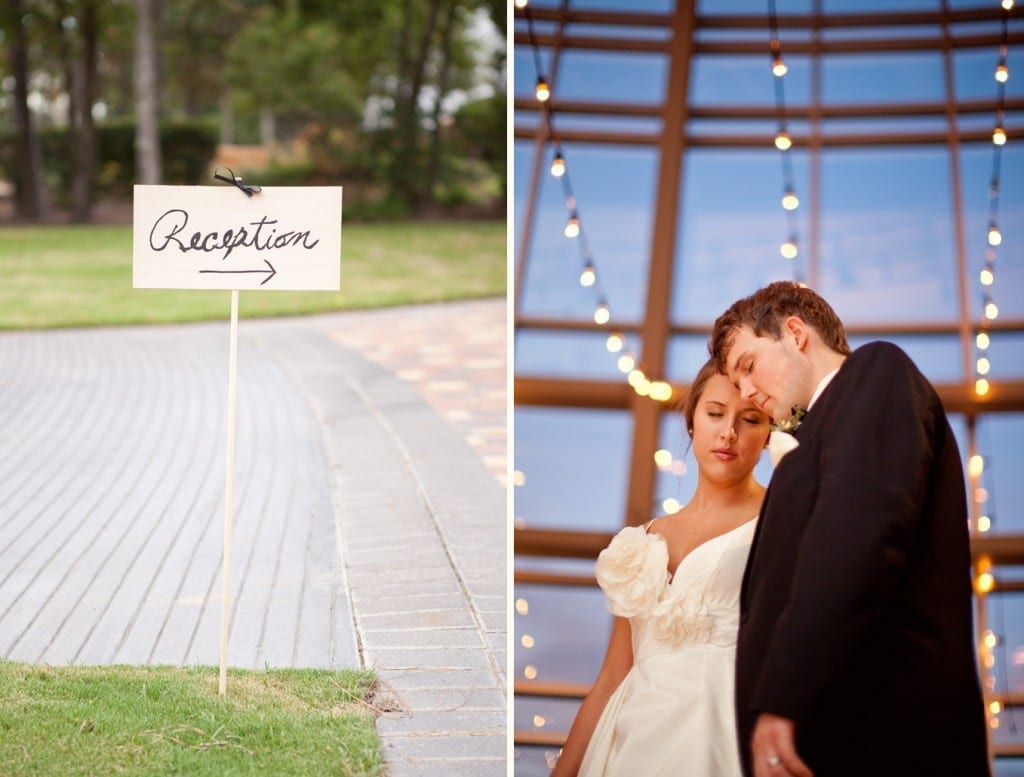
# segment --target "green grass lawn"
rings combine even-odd
[[[222,698],[217,691],[218,669],[207,667],[48,667],[0,661],[0,774],[9,777],[33,775],[160,775],[227,777],[231,775],[317,776],[322,775],[380,775],[382,765],[372,709],[366,700],[374,680],[368,672],[308,670],[229,671],[227,696]]]
[[[225,319],[229,316],[230,291],[133,290],[131,227],[47,226],[0,228],[0,329],[65,327],[159,323]],[[246,291],[240,295],[240,317],[291,315],[337,310],[390,306],[504,295],[506,286],[506,230],[504,222],[404,222],[400,223],[345,225],[342,232],[341,292]]]

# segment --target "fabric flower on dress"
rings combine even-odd
[[[608,608],[613,614],[623,617],[633,617],[649,613],[658,602],[667,585],[668,579],[668,551],[664,539],[655,534],[648,534],[642,526],[622,529],[600,554],[595,565],[595,575],[606,596]]]
[[[783,456],[795,449],[799,446],[799,442],[792,434],[782,431],[775,430],[770,433],[768,449],[771,462],[773,467],[777,467]]]
[[[714,632],[715,622],[709,608],[697,594],[689,593],[684,595],[667,598],[658,604],[652,613],[652,625],[658,638],[678,645],[685,642],[696,643],[706,643],[710,641]]]

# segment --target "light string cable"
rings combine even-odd
[[[546,133],[552,152],[550,172],[561,184],[568,217],[563,232],[566,238],[578,241],[582,263],[579,279],[580,285],[593,290],[595,301],[592,320],[600,326],[610,325],[612,319],[608,295],[603,284],[580,214],[579,204],[572,183],[565,152],[555,127],[555,114],[551,86],[546,76],[535,34],[533,17],[527,0],[515,0],[515,7],[523,12],[537,75],[535,95],[540,104]],[[668,402],[672,397],[672,389],[668,381],[652,380],[637,361],[636,350],[631,347],[626,335],[620,329],[610,326],[605,348],[613,355],[617,354],[617,368],[627,376],[627,381],[636,394],[661,402]]]
[[[979,275],[982,295],[982,315],[976,336],[977,357],[976,362],[975,391],[978,396],[985,396],[990,388],[989,374],[991,369],[989,350],[991,344],[990,327],[999,314],[993,293],[997,247],[1003,242],[998,220],[1001,180],[1001,163],[1002,149],[1007,141],[1005,125],[1005,85],[1009,78],[1008,57],[1008,25],[1010,13],[1014,6],[1014,0],[1001,0],[1001,35],[997,65],[993,74],[997,84],[997,94],[995,120],[992,135],[993,153],[989,192],[989,206],[987,228],[987,243],[983,265]]]
[[[795,187],[792,160],[790,155],[792,140],[788,130],[783,78],[789,70],[783,58],[775,0],[768,0],[771,66],[773,76],[777,126],[774,144],[779,151],[782,165],[783,183],[782,206],[786,212],[788,232],[786,240],[779,247],[780,254],[786,259],[793,261],[793,277],[796,282],[804,283],[801,266],[796,260],[799,253],[799,240],[797,214],[799,203]]]

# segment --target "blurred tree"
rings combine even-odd
[[[28,102],[28,90],[30,75],[27,25],[31,23],[31,16],[26,14],[23,0],[9,0],[4,4],[3,27],[7,41],[11,72],[14,80],[14,121],[17,139],[16,168],[16,210],[19,216],[33,220],[45,220],[48,216],[48,208],[45,195],[41,147],[34,120]]]
[[[136,108],[136,171],[139,184],[159,184],[162,176],[162,165],[159,130],[161,106],[159,51],[157,44],[157,35],[162,7],[162,0],[136,0],[136,13],[134,63],[135,98]]]
[[[69,96],[68,119],[71,169],[70,184],[70,217],[73,222],[84,223],[90,220],[93,201],[93,181],[95,173],[97,148],[93,112],[96,93],[98,32],[99,28],[97,0],[57,0],[57,34],[64,66],[66,90]]]

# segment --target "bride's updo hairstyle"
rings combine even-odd
[[[687,433],[692,443],[694,419],[697,405],[703,393],[707,383],[715,374],[720,374],[715,359],[709,359],[701,368],[690,385],[690,389],[682,404],[682,409],[685,420]]]

